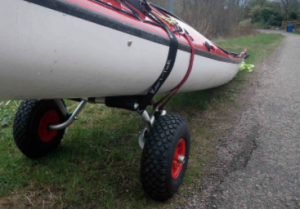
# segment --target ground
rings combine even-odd
[[[205,204],[197,204],[195,208],[243,209],[270,208],[289,208],[293,209],[300,208],[300,194],[299,190],[300,184],[300,156],[299,151],[300,127],[300,90],[299,83],[300,75],[299,71],[300,61],[299,57],[300,53],[300,36],[293,34],[289,34],[282,32],[277,32],[285,35],[286,37],[282,44],[272,56],[259,68],[259,75],[252,79],[254,85],[249,89],[245,93],[249,103],[249,107],[240,112],[241,116],[237,125],[233,130],[225,135],[218,151],[219,162],[225,172],[225,178],[221,178],[207,193],[208,198]],[[228,161],[224,160],[223,158],[232,158]],[[229,171],[229,175],[226,175],[226,171]],[[262,31],[269,33],[271,31]]]

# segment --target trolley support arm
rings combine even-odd
[[[66,128],[71,125],[85,106],[87,104],[87,100],[82,100],[70,117],[68,120],[61,124],[55,125],[50,125],[49,128],[51,130],[61,130]]]

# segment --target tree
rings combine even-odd
[[[282,7],[283,8],[286,19],[289,19],[289,16],[292,11],[296,9],[294,8],[300,8],[298,7],[299,3],[299,0],[276,0],[281,3]],[[296,11],[299,12],[299,11],[300,10]]]
[[[290,15],[290,19],[295,20],[299,19],[298,18],[298,14],[296,12],[292,12]]]
[[[249,5],[252,7],[257,5],[261,7],[265,5],[267,2],[267,0],[249,0]]]
[[[261,20],[261,6],[257,5],[253,7],[250,9],[249,15],[252,19],[253,24],[254,23],[262,21]]]
[[[238,24],[238,23],[241,18],[244,11],[245,5],[247,5],[248,0],[174,0],[175,8],[175,14],[180,17],[184,20],[190,25],[197,30],[202,34],[206,36],[211,37],[225,36],[231,33]],[[149,0],[149,2],[153,3],[165,8],[167,7],[167,0]]]
[[[282,13],[282,10],[281,3],[274,1],[269,1],[265,3],[264,6],[269,8],[274,11],[280,13]]]
[[[249,0],[238,0],[236,3],[236,4],[238,8],[238,17],[240,22],[243,18],[244,15],[245,17],[245,11],[247,11],[248,7]]]
[[[251,0],[226,0],[224,5],[226,9],[230,8],[231,10],[235,10],[234,11],[237,15],[237,22],[240,22],[242,19],[244,15],[244,12],[248,5],[248,2]]]
[[[274,11],[267,7],[263,7],[260,12],[261,19],[265,22],[268,22],[271,18],[271,17],[274,13]]]
[[[269,26],[277,26],[275,27],[281,26],[281,25],[283,18],[281,14],[273,9],[272,9],[268,7],[260,7],[259,5],[255,5],[250,11],[250,13],[249,13],[252,18],[252,22],[255,23],[260,23],[260,25]]]

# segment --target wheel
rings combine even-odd
[[[26,156],[30,158],[36,158],[41,157],[46,155],[50,152],[56,149],[60,143],[63,137],[65,130],[49,130],[48,128],[50,124],[56,125],[62,123],[67,119],[63,115],[58,108],[56,104],[53,100],[24,100],[19,107],[15,117],[13,128],[13,132],[14,140],[17,146],[22,153]]]
[[[187,122],[184,119],[177,115],[168,114],[170,115],[161,116],[157,119],[151,132],[146,139],[142,155],[141,166],[141,179],[143,188],[145,191],[152,199],[162,201],[169,199],[178,189],[183,180],[188,163],[190,147],[190,135]]]

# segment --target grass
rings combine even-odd
[[[232,82],[220,88],[197,92],[177,94],[167,107],[170,112],[180,114],[188,120],[192,136],[192,144],[189,167],[185,176],[184,183],[175,197],[164,203],[155,202],[148,198],[142,190],[139,175],[141,151],[137,143],[139,132],[144,127],[141,118],[135,113],[123,110],[111,109],[101,105],[88,105],[80,116],[80,120],[75,122],[67,131],[59,149],[46,157],[36,160],[27,159],[18,150],[14,144],[12,133],[12,124],[14,115],[20,102],[12,101],[8,104],[0,101],[0,208],[134,208],[175,208],[187,203],[190,197],[201,193],[200,188],[208,171],[215,159],[215,148],[218,143],[215,136],[221,133],[215,128],[214,121],[210,116],[217,112],[226,112],[223,104],[237,105],[237,96],[236,87],[243,82]],[[267,58],[281,43],[283,36],[276,34],[261,34],[257,36],[217,41],[219,45],[227,49],[238,52],[247,47],[251,56],[246,62],[256,64]],[[247,74],[243,72],[237,75],[236,80],[246,79]],[[67,105],[72,109],[77,105],[73,102],[67,101]]]
[[[292,32],[292,33],[300,35],[300,32],[294,31],[296,32]]]
[[[235,38],[223,41],[216,41],[217,44],[220,45],[226,49],[233,51],[241,51],[245,48],[247,49],[247,53],[251,55],[246,61],[246,63],[251,64],[255,63],[253,64],[259,63],[268,57],[272,51],[277,48],[282,41],[284,37],[282,35],[274,34],[260,34],[258,35],[253,37],[245,38],[241,37],[239,38]]]

